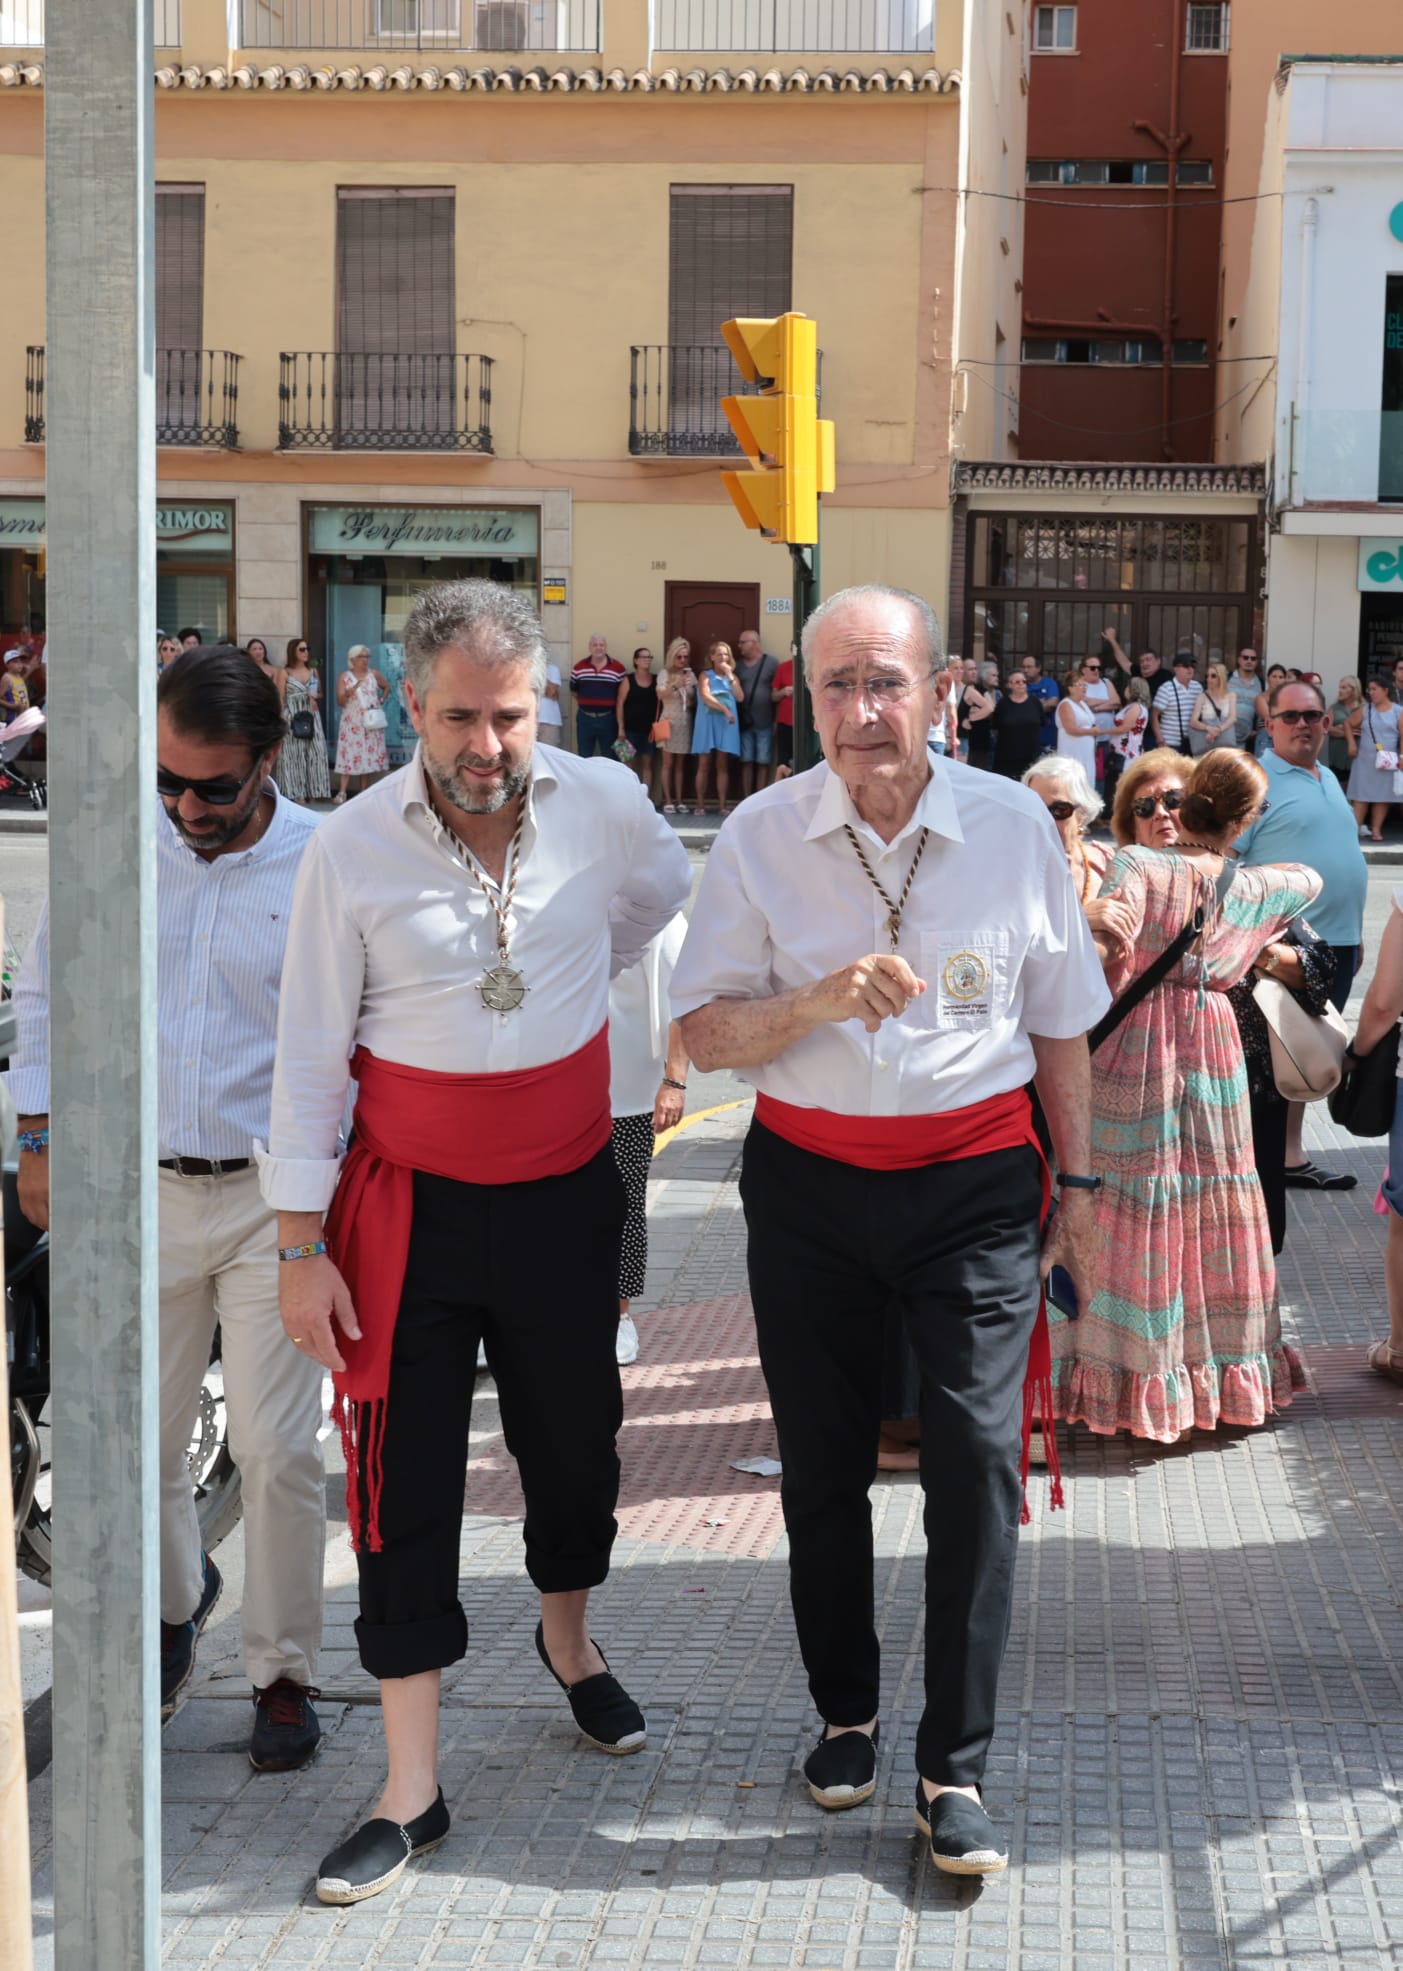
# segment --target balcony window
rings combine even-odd
[[[548,51],[598,51],[601,0],[278,0],[239,0],[239,43],[243,49],[326,49],[374,52],[479,50],[485,52]]]
[[[934,0],[654,0],[654,46],[657,51],[784,53],[930,53],[934,47]]]
[[[1217,0],[1216,4],[1190,4],[1187,10],[1185,52],[1226,52],[1229,46],[1229,29],[1230,7],[1226,0]]]
[[[1033,46],[1036,52],[1070,53],[1076,50],[1077,7],[1073,5],[1040,5],[1035,8]]]
[[[42,48],[45,36],[45,0],[0,0],[0,48]],[[159,48],[179,48],[181,41],[181,0],[154,0],[153,27],[155,45]]]

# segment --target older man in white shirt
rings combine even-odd
[[[673,1009],[698,1067],[737,1069],[759,1092],[741,1174],[757,1335],[779,1439],[796,1629],[824,1732],[803,1770],[819,1806],[849,1809],[875,1791],[879,1698],[869,1487],[876,1467],[884,1315],[898,1304],[921,1370],[921,1474],[927,1500],[926,1707],[918,1736],[916,1813],[938,1867],[962,1875],[1001,1870],[1007,1858],[979,1796],[1011,1606],[1013,1564],[1032,1397],[1051,1369],[1039,1287],[1046,1172],[1025,1087],[1035,1078],[1057,1158],[1061,1211],[1041,1263],[1058,1256],[1084,1285],[1092,1232],[1087,1031],[1109,1002],[1095,952],[1047,811],[1025,788],[927,753],[941,638],[933,612],[914,595],[873,585],[835,595],[805,625],[803,651],[825,763],[753,798],[728,821],[711,852],[673,985]]]
[[[486,581],[464,581],[425,592],[405,623],[406,694],[420,742],[411,763],[322,825],[302,872],[289,939],[289,970],[299,989],[283,998],[264,1196],[279,1209],[284,1327],[294,1344],[334,1370],[362,1595],[357,1637],[364,1666],[380,1680],[390,1771],[374,1816],[321,1863],[319,1898],[345,1904],[379,1892],[449,1829],[436,1769],[440,1672],[467,1651],[458,1569],[473,1364],[483,1340],[524,1491],[526,1568],[541,1597],[536,1650],[566,1692],[580,1732],[604,1752],[631,1753],[644,1744],[644,1715],[612,1676],[586,1625],[588,1591],[606,1578],[615,1530],[621,1392],[615,1351],[623,1190],[610,1146],[608,984],[681,909],[691,886],[686,854],[629,771],[533,744],[547,658],[540,624],[520,595]],[[338,1167],[336,1129],[352,1071],[359,1085],[353,1145]]]
[[[275,1219],[260,1195],[252,1144],[267,1133],[285,942],[296,876],[318,817],[280,795],[270,776],[284,728],[275,686],[240,650],[191,648],[163,671],[158,687],[157,786],[166,815],[157,832],[161,1581],[161,1693],[168,1710],[192,1675],[196,1643],[223,1585],[216,1563],[203,1553],[188,1457],[217,1321],[231,1454],[240,1466],[246,1537],[241,1639],[256,1706],[249,1758],[261,1770],[289,1770],[311,1758],[320,1733],[311,1698],[323,1625],[324,1471],[320,1445],[322,1370],[288,1345],[279,1320]],[[24,960],[16,994],[19,1039],[9,1078],[23,1133],[19,1175],[20,1207],[35,1224],[48,1225],[49,952],[47,908]]]

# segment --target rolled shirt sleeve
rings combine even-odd
[[[365,948],[362,933],[347,903],[332,860],[318,836],[313,836],[303,860],[293,901],[280,996],[269,1142],[255,1145],[262,1194],[269,1207],[292,1211],[325,1211],[331,1202],[340,1168],[338,1147],[350,1078],[350,1061],[365,982]],[[301,989],[316,980],[316,992]]]
[[[641,784],[635,782],[638,812],[627,872],[610,906],[611,979],[640,961],[644,948],[662,932],[687,902],[691,885],[690,863],[681,841],[654,808]]]
[[[722,829],[710,852],[692,913],[687,936],[673,974],[671,989],[672,1016],[678,1020],[719,998],[755,998],[773,993],[773,956],[769,919],[746,893],[734,834]]]
[[[9,1093],[19,1116],[48,1114],[50,1106],[49,911],[45,903],[33,937],[24,956],[13,992],[17,1029],[16,1048],[6,1077]]]

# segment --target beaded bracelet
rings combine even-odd
[[[19,1132],[17,1140],[20,1149],[30,1153],[40,1153],[48,1148],[50,1137],[50,1130],[46,1127],[38,1130],[26,1130]]]
[[[317,1241],[301,1245],[278,1249],[278,1258],[280,1262],[294,1261],[314,1256],[328,1255],[329,1248],[325,1241]]]

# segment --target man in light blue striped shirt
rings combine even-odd
[[[318,816],[281,796],[270,777],[284,725],[275,687],[241,651],[226,647],[188,650],[164,671],[158,686],[158,787],[168,825],[158,826],[158,1066],[160,1275],[162,1701],[168,1713],[193,1672],[195,1644],[221,1590],[219,1570],[202,1548],[188,1456],[218,1322],[230,1450],[240,1469],[247,1545],[242,1627],[246,1668],[256,1690],[250,1760],[261,1770],[285,1770],[306,1763],[320,1734],[310,1699],[321,1635],[325,1483],[320,1445],[322,1370],[288,1343],[279,1316],[275,1214],[262,1203],[251,1146],[268,1133],[278,1000],[294,883]],[[48,1223],[49,939],[46,909],[25,958],[15,993],[18,1039],[9,1077],[11,1097],[36,1146],[20,1150],[20,1205],[36,1226]]]

